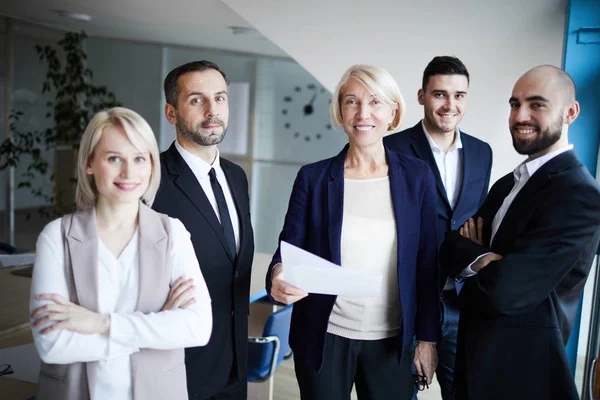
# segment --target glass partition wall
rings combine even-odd
[[[220,146],[221,155],[242,166],[248,175],[250,187],[252,221],[255,229],[256,251],[270,253],[275,250],[296,172],[302,165],[336,155],[347,141],[344,133],[332,127],[329,117],[330,93],[303,68],[291,59],[225,51],[90,37],[85,43],[89,66],[93,73],[93,84],[105,86],[116,94],[117,100],[125,106],[139,112],[148,122],[156,134],[161,150],[166,150],[175,138],[175,129],[164,117],[163,79],[171,69],[186,62],[205,59],[215,62],[224,70],[230,82],[230,118],[227,136]],[[62,32],[15,21],[12,91],[13,108],[23,111],[22,125],[24,129],[44,129],[53,122],[46,117],[48,94],[42,94],[42,83],[46,74],[45,65],[38,60],[35,45],[55,44],[62,36]],[[19,189],[15,192],[17,214],[25,212],[35,216],[35,209],[46,205],[42,199],[35,198],[28,189]],[[17,243],[18,246],[34,246],[38,230],[27,237],[26,243]],[[3,175],[0,184],[0,196],[5,199],[6,179]],[[51,193],[52,181],[35,182]],[[34,230],[43,228],[41,223],[37,228],[23,226],[16,229]],[[23,167],[18,167],[16,173],[18,182]],[[46,156],[50,162],[53,156],[50,152]]]

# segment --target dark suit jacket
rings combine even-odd
[[[227,245],[222,228],[210,203],[195,176],[173,144],[169,149],[161,154],[161,184],[152,208],[157,211],[179,219],[190,233],[195,252],[197,257],[212,300],[213,322],[213,330],[209,343],[203,347],[187,348],[185,352],[186,360],[188,392],[192,397],[207,398],[216,394],[224,388],[229,378],[233,362],[237,362],[237,374],[240,381],[245,382],[247,375],[247,348],[249,296],[249,289],[254,248],[254,241],[250,215],[247,177],[241,167],[221,157],[220,163],[228,182],[240,221],[240,249],[235,260],[231,259],[227,251]]]
[[[565,346],[569,336],[581,293],[600,239],[600,188],[572,150],[557,156],[538,169],[514,199],[497,232],[490,250],[503,256],[502,260],[491,263],[476,275],[466,279],[459,297],[461,309],[456,367],[457,398],[482,399],[579,399],[566,357]],[[450,276],[455,276],[478,256],[489,251],[492,222],[496,213],[515,184],[512,172],[500,179],[492,188],[484,204],[475,216],[483,218],[483,247],[462,237],[456,231],[450,232],[441,247],[440,262]]]
[[[435,183],[430,170],[425,163],[415,158],[397,154],[386,149],[392,200],[396,219],[397,235],[398,283],[403,320],[403,348],[411,342],[416,331],[417,339],[437,342],[439,334],[439,293],[435,284],[437,273],[437,236],[435,218]],[[339,265],[341,261],[341,240],[344,193],[344,164],[347,146],[335,157],[304,166],[300,169],[294,184],[280,240],[288,242]],[[310,295],[294,304],[289,340],[295,356],[316,370],[320,369],[329,317],[337,296],[317,294]],[[266,281],[267,294],[271,288],[271,273],[273,266],[281,261],[280,253],[278,248],[270,265]],[[398,353],[402,357],[402,348],[398,347]]]
[[[416,157],[427,162],[431,169],[435,178],[437,191],[437,218],[438,246],[444,239],[446,232],[460,228],[482,205],[488,192],[492,162],[492,150],[488,144],[461,131],[460,138],[463,146],[462,155],[462,183],[457,201],[454,210],[452,209],[430,146],[422,127],[421,121],[413,127],[398,133],[390,135],[384,138],[384,142],[391,150]],[[447,277],[441,268],[439,278],[441,287],[443,287]]]

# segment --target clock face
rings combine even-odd
[[[308,142],[315,140],[320,140],[327,134],[331,132],[332,126],[329,120],[329,106],[331,103],[331,97],[327,90],[319,85],[313,83],[309,83],[303,86],[297,85],[293,87],[291,93],[283,97],[283,106],[280,112],[283,114],[284,128],[286,132],[288,132],[296,139]]]

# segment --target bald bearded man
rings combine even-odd
[[[525,73],[516,83],[509,101],[511,109],[509,123],[514,149],[529,157],[513,171],[495,183],[481,209],[457,231],[450,232],[441,246],[440,263],[449,275],[465,283],[459,296],[460,316],[455,380],[457,399],[558,399],[562,400],[579,399],[566,356],[565,346],[570,334],[578,303],[600,239],[600,188],[584,166],[580,163],[568,141],[568,128],[578,116],[580,109],[575,97],[574,83],[568,74],[554,66],[539,66]]]

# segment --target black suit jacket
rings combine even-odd
[[[461,131],[460,138],[463,146],[462,157],[462,183],[457,201],[454,210],[452,209],[430,146],[422,127],[421,121],[413,127],[395,134],[390,135],[384,138],[384,142],[391,150],[418,158],[427,162],[433,173],[435,179],[437,191],[437,220],[438,246],[444,239],[446,232],[460,228],[482,205],[488,192],[492,162],[492,150],[488,144]],[[440,269],[439,279],[440,287],[443,287],[446,280],[446,274]]]
[[[565,350],[582,290],[600,239],[600,188],[571,150],[556,156],[536,171],[514,199],[497,232],[490,250],[503,256],[502,260],[491,263],[476,275],[466,279],[459,297],[461,309],[456,366],[456,391],[459,399],[578,399]],[[478,256],[489,251],[492,222],[496,213],[515,184],[512,172],[500,179],[492,188],[484,204],[475,217],[483,217],[483,247],[462,237],[456,231],[450,232],[441,247],[440,262],[450,276],[455,276]]]
[[[253,230],[251,225],[247,178],[241,167],[221,157],[220,163],[226,177],[238,213],[240,225],[240,249],[235,260],[231,258],[226,249],[227,244],[219,221],[209,201],[193,173],[173,144],[169,149],[161,154],[161,184],[152,208],[157,211],[179,219],[190,233],[195,252],[212,300],[213,322],[212,334],[209,343],[204,347],[187,348],[185,352],[188,392],[191,397],[205,399],[218,393],[227,385],[233,363],[237,370],[237,378],[242,382],[246,382],[247,372],[247,349],[249,294],[249,289],[254,248]]]

